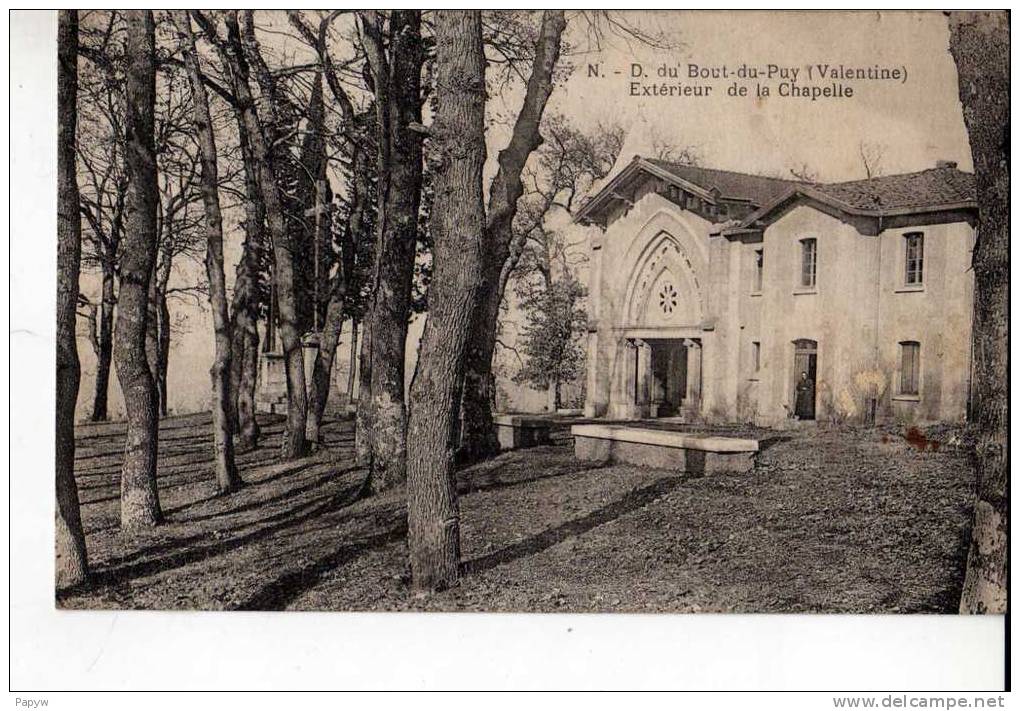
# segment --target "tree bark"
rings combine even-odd
[[[979,213],[978,233],[972,261],[975,278],[975,298],[973,332],[974,363],[972,389],[973,414],[979,430],[976,447],[977,489],[974,524],[960,611],[964,613],[1003,613],[1007,612],[1009,491],[1008,486],[1009,366],[1009,140],[1010,130],[1009,13],[1002,12],[950,13],[950,49],[958,68],[960,97],[974,162]]]
[[[382,49],[382,33],[374,12],[363,15],[363,36],[375,87],[379,141],[378,193],[379,209],[376,257],[372,302],[365,323],[361,366],[368,385],[359,396],[357,431],[359,463],[370,467],[372,491],[378,492],[403,482],[406,476],[405,352],[413,277],[422,180],[422,137],[409,126],[421,123],[421,73],[424,57],[421,41],[420,10],[395,10],[390,13],[388,58]]]
[[[169,254],[165,254],[159,261],[151,291],[152,296],[149,333],[151,341],[148,346],[150,350],[149,356],[157,391],[160,417],[166,417],[168,413],[168,366],[170,346],[170,316],[167,297],[167,291],[171,268],[171,258]]]
[[[146,337],[149,309],[149,285],[157,250],[156,211],[158,199],[154,145],[155,56],[154,23],[152,11],[126,11],[126,111],[127,141],[126,164],[128,187],[126,198],[126,225],[120,265],[121,277],[114,350],[118,377],[124,397],[127,416],[126,446],[121,474],[121,524],[124,529],[155,525],[162,519],[156,481],[156,458],[158,443],[158,400],[146,353]]]
[[[80,514],[79,496],[74,476],[74,417],[80,381],[80,369],[75,332],[81,252],[81,227],[75,153],[77,110],[78,15],[76,10],[62,10],[58,15],[58,193],[56,405],[55,478],[56,497],[55,528],[55,572],[57,588],[64,588],[82,584],[87,580],[88,568],[85,539]]]
[[[231,312],[231,332],[232,333],[229,412],[232,431],[238,435],[236,449],[242,451],[254,449],[257,445],[259,433],[256,417],[255,406],[259,351],[259,336],[257,326],[257,298],[254,281],[256,277],[253,264],[254,256],[251,252],[252,235],[249,230],[237,268]]]
[[[349,366],[346,390],[348,404],[353,403],[354,397],[356,378],[358,349],[357,351],[359,325],[357,319],[351,319],[351,342],[349,350]]]
[[[307,430],[307,438],[314,446],[320,442],[320,429],[329,395],[332,369],[343,321],[344,298],[339,285],[333,285],[333,293],[328,304],[324,323],[320,336],[319,345],[314,362],[313,368]]]
[[[238,448],[242,450],[254,449],[258,444],[259,429],[256,417],[255,399],[257,383],[259,351],[259,335],[257,325],[259,317],[259,257],[264,253],[265,245],[264,235],[265,213],[249,136],[241,111],[235,108],[245,179],[245,240],[237,268],[231,312],[232,323],[231,404],[232,427],[238,435]],[[271,324],[267,323],[267,340],[270,334]]]
[[[241,485],[235,462],[230,410],[231,337],[224,270],[222,216],[218,192],[219,178],[217,163],[217,150],[205,87],[187,11],[173,11],[174,22],[184,41],[184,59],[191,86],[195,128],[198,135],[201,158],[201,189],[206,221],[206,249],[205,264],[209,287],[209,300],[213,318],[215,353],[210,371],[212,395],[212,418],[216,479],[219,493],[229,493]]]
[[[561,37],[565,28],[564,12],[550,10],[543,13],[541,31],[537,41],[535,57],[524,100],[516,121],[510,142],[498,156],[498,169],[490,187],[484,241],[483,286],[473,310],[471,333],[466,360],[462,401],[463,425],[461,440],[464,458],[471,460],[493,455],[500,450],[492,416],[492,407],[495,397],[492,363],[495,347],[499,309],[506,282],[501,277],[504,266],[511,255],[512,225],[517,209],[517,202],[523,193],[522,172],[530,155],[543,142],[539,130],[542,116],[553,88],[553,73],[559,58]]]
[[[90,420],[94,422],[105,421],[109,418],[108,409],[108,399],[110,372],[112,361],[115,296],[115,278],[113,268],[103,264],[102,290],[97,339],[97,364],[93,402]]]
[[[482,233],[486,219],[481,185],[486,153],[484,130],[485,100],[485,66],[480,11],[438,11],[435,16],[437,109],[432,130],[439,166],[436,171],[432,230],[435,269],[429,297],[429,313],[412,390],[407,447],[407,488],[410,561],[414,588],[421,590],[444,589],[456,582],[459,572],[460,550],[459,515],[453,471],[453,431],[459,404],[457,400],[473,305],[482,279]]]

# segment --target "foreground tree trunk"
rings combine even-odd
[[[960,611],[964,613],[1006,613],[1007,607],[1009,489],[1008,485],[1009,367],[1009,139],[1010,128],[1009,13],[1003,11],[979,13],[950,13],[950,49],[958,68],[960,97],[974,162],[979,210],[978,235],[973,255],[975,290],[972,397],[974,418],[978,426],[977,457],[977,489],[974,524]]]
[[[492,366],[497,333],[497,320],[506,282],[502,276],[507,260],[511,258],[512,224],[517,211],[517,202],[523,193],[522,172],[529,156],[541,143],[540,122],[553,87],[553,72],[559,59],[561,38],[566,25],[563,11],[544,11],[532,71],[528,81],[524,101],[517,117],[510,143],[499,154],[497,171],[490,188],[484,241],[483,285],[473,310],[471,333],[466,361],[462,402],[462,456],[469,460],[491,456],[500,450],[492,416],[495,388]]]
[[[114,350],[118,375],[125,402],[127,421],[126,445],[121,475],[121,526],[125,529],[156,525],[162,518],[156,483],[156,458],[158,443],[158,399],[146,353],[146,338],[149,309],[149,286],[157,250],[156,212],[158,196],[154,147],[155,50],[153,17],[151,11],[126,11],[125,16],[127,31],[125,46],[126,70],[126,115],[127,137],[126,170],[128,177],[128,190],[126,198],[126,230],[122,247],[120,288]]]
[[[168,413],[168,368],[171,336],[170,329],[170,314],[168,306],[167,291],[171,268],[171,257],[167,254],[159,261],[152,290],[152,300],[150,318],[151,324],[150,329],[153,339],[150,356],[158,397],[160,417],[166,417]]]
[[[421,12],[414,10],[395,10],[390,13],[388,57],[384,51],[381,26],[376,12],[365,13],[362,18],[364,40],[375,87],[379,149],[378,179],[379,211],[373,298],[365,322],[361,365],[369,387],[360,390],[357,429],[359,463],[370,468],[372,490],[378,492],[403,482],[406,477],[405,349],[412,288],[422,180],[422,136],[409,127],[421,123],[421,72],[424,59],[421,36]]]
[[[256,416],[255,401],[257,382],[259,351],[259,335],[257,326],[259,317],[259,258],[264,249],[264,232],[265,214],[250,142],[242,113],[235,108],[245,181],[245,241],[242,247],[242,254],[237,267],[231,313],[232,322],[231,403],[231,420],[234,431],[238,434],[238,449],[249,450],[257,447],[259,432]],[[267,324],[267,335],[271,325]]]
[[[215,352],[213,365],[210,370],[213,435],[217,487],[221,494],[233,491],[241,485],[235,462],[230,411],[231,336],[223,261],[223,242],[222,219],[218,190],[219,179],[217,163],[217,151],[207,96],[199,63],[189,17],[186,11],[173,11],[174,22],[184,41],[184,58],[191,86],[195,128],[198,135],[201,158],[201,188],[206,221],[206,249],[205,264],[209,287],[209,298],[213,319]]]
[[[359,325],[357,319],[351,319],[351,341],[349,351],[349,367],[346,387],[347,399],[348,404],[353,403],[354,399],[356,378],[358,349],[357,350]]]
[[[453,471],[453,438],[464,353],[470,329],[472,308],[481,281],[482,239],[485,217],[482,189],[482,174],[486,153],[484,130],[485,100],[485,68],[480,11],[437,11],[435,19],[438,105],[432,130],[439,166],[435,175],[435,198],[432,229],[435,271],[429,298],[429,316],[423,337],[412,393],[407,446],[408,539],[413,585],[418,590],[444,589],[458,579],[460,556],[459,515]]]
[[[242,248],[242,254],[237,267],[231,313],[231,359],[229,412],[232,431],[238,435],[237,449],[243,451],[254,449],[257,445],[259,430],[255,415],[255,400],[259,352],[259,336],[257,326],[257,298],[255,280],[254,256],[251,252],[252,235],[248,230],[248,236]]]
[[[75,154],[77,84],[78,18],[76,10],[64,10],[59,12],[58,33],[58,201],[57,280],[56,421],[55,470],[56,499],[55,532],[56,586],[61,589],[86,582],[88,571],[85,539],[81,521],[78,492],[74,476],[74,418],[80,380],[80,370],[75,333],[81,251],[81,228]]]
[[[106,421],[109,417],[108,412],[108,399],[110,372],[112,363],[115,296],[115,276],[112,268],[103,264],[101,305],[99,311],[98,334],[97,363],[93,402],[90,420],[94,422]]]

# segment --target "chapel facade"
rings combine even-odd
[[[832,184],[797,182],[636,157],[580,210],[578,221],[599,226],[591,241],[585,415],[618,420],[677,417],[687,420],[750,421],[769,426],[787,420],[873,421],[893,418],[911,421],[962,420],[967,416],[971,376],[971,331],[974,281],[971,266],[977,210],[973,176],[946,162],[921,172]]]

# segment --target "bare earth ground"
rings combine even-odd
[[[214,496],[208,414],[167,418],[161,427],[159,491],[168,523],[141,534],[122,534],[118,529],[119,465],[125,427],[119,424],[83,425],[78,429],[77,476],[94,579],[89,589],[58,596],[58,605],[71,608],[709,612],[955,612],[964,572],[973,493],[973,466],[957,430],[945,427],[907,433],[899,429],[808,428],[785,431],[702,427],[698,430],[759,436],[763,446],[753,473],[684,478],[667,471],[620,465],[593,467],[575,461],[565,435],[559,445],[511,452],[458,473],[465,574],[457,588],[429,596],[413,595],[406,571],[404,490],[355,501],[364,473],[352,467],[353,425],[349,420],[328,423],[325,449],[303,461],[280,464],[277,453],[284,422],[279,418],[265,420],[262,448],[238,458],[247,487],[227,497]]]

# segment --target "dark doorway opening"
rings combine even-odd
[[[686,396],[688,373],[687,351],[682,340],[664,339],[649,342],[651,346],[651,384],[650,402],[656,406],[656,417],[671,417],[679,415]]]
[[[794,342],[794,385],[793,389],[794,415],[798,420],[814,420],[816,415],[817,350],[817,342],[809,339],[799,339]]]

